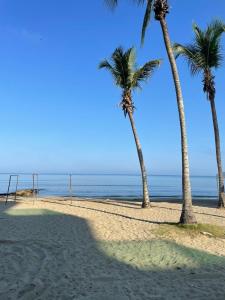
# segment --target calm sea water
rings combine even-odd
[[[87,197],[98,197],[107,198],[111,197],[120,198],[132,198],[141,197],[142,190],[141,183],[141,177],[138,175],[72,175],[72,193],[74,196]],[[151,196],[156,197],[158,196],[163,197],[175,197],[180,198],[182,193],[181,186],[181,176],[149,176],[149,184]],[[38,186],[40,190],[39,194],[42,196],[54,195],[55,196],[70,196],[69,185],[69,175],[65,175],[53,174],[55,175],[39,174]],[[196,176],[191,177],[192,185],[192,193],[194,197],[215,198],[217,194],[217,186],[216,177]],[[18,189],[32,189],[32,175],[21,174],[19,176]],[[7,192],[9,178],[9,174],[0,174],[0,192],[3,193]],[[15,191],[16,181],[13,177],[10,190],[11,192]],[[36,180],[35,182],[35,189],[36,187]]]

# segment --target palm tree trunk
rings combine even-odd
[[[218,208],[224,208],[225,206],[225,200],[223,196],[224,190],[224,180],[222,166],[221,154],[220,143],[220,139],[218,123],[216,110],[215,101],[216,100],[212,99],[210,100],[212,115],[214,130],[215,139],[216,151],[217,164],[218,170],[219,188],[219,197]]]
[[[141,170],[143,187],[143,195],[142,208],[146,208],[150,206],[150,202],[148,188],[147,175],[143,157],[143,155],[139,138],[138,137],[137,132],[134,121],[133,115],[131,111],[129,110],[128,109],[128,114],[132,129],[136,145]]]
[[[171,67],[176,92],[178,109],[179,115],[181,134],[182,158],[182,177],[183,199],[183,204],[182,211],[180,219],[180,223],[185,224],[191,224],[196,223],[196,219],[193,211],[192,204],[191,186],[190,181],[189,166],[188,149],[186,131],[185,116],[183,100],[181,87],[176,63],[174,55],[172,48],[167,26],[166,20],[164,18],[160,18],[160,22],[163,34],[165,44],[169,60]]]

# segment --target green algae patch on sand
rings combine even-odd
[[[218,256],[183,246],[167,240],[151,240],[147,241],[131,241],[109,242],[103,242],[99,243],[99,247],[102,252],[109,257],[109,259],[115,260],[141,270],[147,270],[156,271],[160,269],[165,270],[178,269],[176,270],[187,269],[192,269],[217,268],[218,265],[225,271],[225,257]]]
[[[154,234],[158,236],[169,237],[176,235],[183,234],[195,237],[201,234],[205,235],[209,237],[213,237],[225,239],[225,227],[211,224],[195,224],[191,225],[171,224],[172,225],[166,224],[160,224],[159,227],[154,230]]]
[[[10,216],[38,216],[55,215],[63,215],[60,213],[55,211],[44,209],[25,209],[9,208],[3,213]]]

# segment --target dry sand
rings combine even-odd
[[[178,222],[180,214],[181,205],[176,203],[162,202],[155,202],[152,208],[144,210],[140,208],[140,203],[123,201],[103,200],[86,200],[78,199],[74,200],[72,205],[65,201],[50,198],[36,201],[33,205],[32,200],[23,200],[16,203],[11,202],[6,206],[1,202],[0,207],[0,300],[15,299],[31,300],[36,299],[94,299],[98,300],[153,299],[225,299],[225,239],[211,237],[201,234],[196,235],[180,234],[170,232],[165,236],[158,236],[157,230],[162,222]],[[201,206],[195,206],[194,209],[199,223],[207,223],[225,226],[225,211],[210,207],[210,202],[202,202]]]

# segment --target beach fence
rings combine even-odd
[[[9,174],[5,174],[1,173],[0,176],[0,194],[1,198],[5,198],[5,205],[10,201],[16,201],[22,198],[25,199],[32,199],[34,203],[37,200],[46,199],[65,200],[69,200],[71,204],[75,196],[74,193],[73,174],[43,174],[33,173]]]
[[[53,174],[45,173],[0,173],[0,197],[1,201],[16,201],[20,199],[29,199],[34,201],[44,199],[48,199],[60,201],[63,200],[71,203],[75,198],[90,199],[140,199],[142,198],[142,183],[140,174],[99,174],[57,173]],[[182,178],[178,175],[153,175],[149,177],[151,197],[166,198],[170,197],[182,200]],[[217,200],[218,194],[218,190],[216,182],[216,176],[191,176],[192,188],[192,193],[193,197],[200,198],[213,199]]]
[[[66,200],[71,202],[76,198],[89,200],[94,198],[99,199],[122,199],[120,198],[126,199],[141,198],[142,190],[141,178],[140,174],[95,174],[86,174],[72,173],[62,174],[58,173],[54,174],[38,173],[28,173],[26,174],[22,173],[18,174],[18,183],[16,188],[16,178],[12,177],[10,184],[10,188],[8,189],[10,174],[0,174],[0,194],[9,200],[15,200],[23,197],[24,199],[32,197],[33,201],[44,199],[59,200]],[[157,177],[156,180],[158,182]]]
[[[5,204],[7,204],[9,198],[10,192],[10,190],[12,179],[13,178],[15,177],[16,179],[16,184],[14,197],[14,201],[16,201],[17,192],[18,184],[19,175],[18,175],[13,174],[9,175],[9,180],[8,187],[7,191],[6,196]]]

